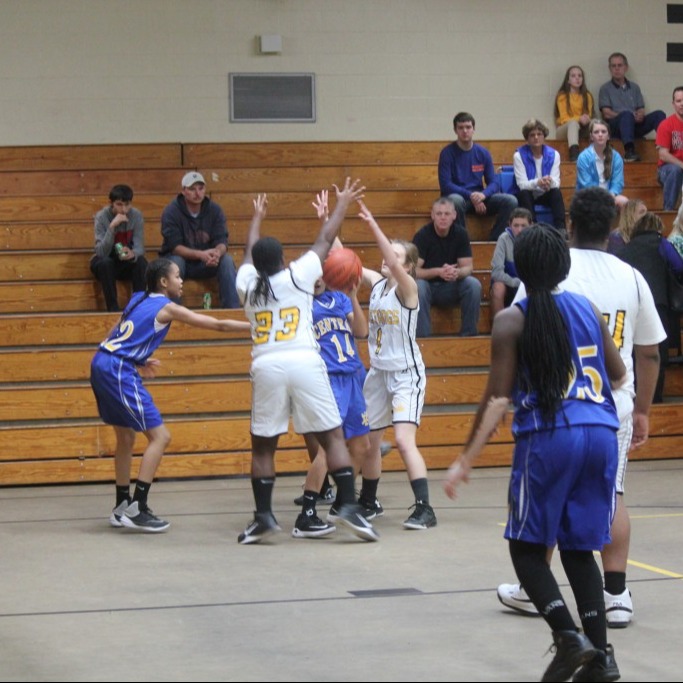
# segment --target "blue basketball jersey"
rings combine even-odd
[[[363,368],[347,316],[353,311],[351,301],[348,296],[341,292],[327,290],[313,298],[313,331],[329,373],[353,374]]]
[[[147,295],[143,292],[135,292],[132,297],[122,316],[121,320],[109,338],[100,343],[100,350],[131,361],[136,364],[143,364],[162,343],[170,328],[170,323],[162,325],[156,322],[156,316],[161,309],[172,301],[168,297],[158,294]]]
[[[574,369],[561,409],[556,412],[555,426],[562,427],[578,425],[599,424],[617,429],[619,425],[605,365],[603,341],[599,322],[588,299],[580,295],[568,292],[561,292],[554,295],[554,299],[567,325]],[[537,407],[537,397],[534,391],[526,392],[517,383],[513,392],[513,402],[516,407],[512,430],[514,435],[548,429],[553,426],[544,422]],[[525,298],[517,304],[526,316],[529,300]]]

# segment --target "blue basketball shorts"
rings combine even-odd
[[[137,432],[143,432],[164,424],[161,415],[144,385],[132,362],[105,352],[99,352],[94,356],[91,366],[90,382],[97,401],[98,409],[101,418],[106,424],[133,429]]]
[[[345,439],[367,434],[370,430],[365,399],[363,393],[363,383],[365,376],[364,368],[353,374],[329,373],[329,379],[339,410],[342,420],[342,426]]]
[[[504,538],[551,546],[557,543],[560,550],[600,550],[611,540],[610,531],[616,503],[615,483],[618,460],[618,448],[616,432],[612,429],[601,425],[580,425],[567,428],[558,427],[553,431],[534,432],[518,436],[515,447],[508,498],[509,515]]]

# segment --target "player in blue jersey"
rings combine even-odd
[[[605,609],[601,575],[593,553],[610,541],[610,527],[615,504],[615,484],[618,459],[617,431],[619,424],[610,388],[626,382],[626,369],[600,311],[582,295],[555,289],[569,272],[570,260],[567,244],[557,231],[547,226],[533,226],[517,237],[513,258],[529,297],[498,314],[493,322],[490,376],[464,451],[449,469],[444,490],[454,498],[456,484],[468,479],[471,463],[503,415],[495,413],[502,397],[504,411],[510,396],[516,409],[512,428],[515,446],[509,491],[509,516],[505,532],[515,570],[527,593],[552,630],[556,654],[543,676],[542,681],[565,681],[579,669],[574,680],[618,680],[619,674],[611,646],[607,645]],[[556,543],[577,604],[584,634],[579,633],[546,559],[546,549]],[[610,667],[599,667],[600,677],[596,678],[594,662],[605,661],[609,647]]]
[[[102,342],[91,363],[91,385],[97,401],[99,414],[104,422],[113,426],[116,434],[115,466],[116,482],[116,504],[109,519],[112,527],[127,527],[149,532],[163,532],[169,527],[169,523],[155,516],[147,505],[148,492],[165,449],[170,440],[170,435],[151,396],[143,384],[142,379],[154,377],[158,361],[151,356],[165,338],[172,321],[177,320],[196,327],[226,332],[251,329],[249,323],[230,320],[218,320],[209,316],[196,313],[170,300],[181,296],[183,283],[177,265],[165,258],[159,258],[149,264],[146,274],[146,291],[135,293],[107,339]],[[143,454],[136,485],[132,500],[130,496],[130,479],[133,449],[136,432],[144,432],[149,442]]]

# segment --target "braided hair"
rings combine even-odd
[[[251,253],[253,264],[258,274],[256,284],[249,296],[251,306],[258,306],[261,300],[265,306],[269,299],[277,300],[272,288],[269,277],[283,270],[284,258],[282,244],[276,239],[272,237],[263,237],[254,243]]]
[[[565,239],[555,228],[545,224],[537,224],[524,231],[516,238],[514,248],[514,261],[519,277],[525,284],[528,297],[528,305],[519,350],[518,376],[517,380],[522,390],[536,393],[540,414],[545,422],[554,424],[556,415],[568,388],[573,369],[572,355],[567,325],[552,295],[552,290],[567,277],[570,265],[570,255]]]

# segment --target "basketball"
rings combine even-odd
[[[353,250],[346,248],[340,248],[330,251],[323,265],[323,279],[327,287],[330,289],[342,291],[348,293],[360,280],[362,273],[362,264],[360,259]]]

